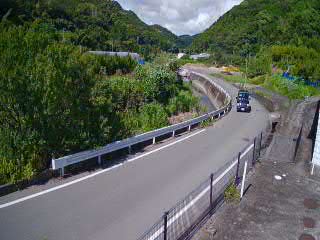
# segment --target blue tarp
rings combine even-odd
[[[318,80],[314,82],[315,81],[306,80],[302,78],[298,78],[293,76],[291,76],[289,72],[284,72],[282,75],[282,77],[286,78],[286,79],[291,81],[300,80],[304,81],[305,84],[309,86],[315,87],[319,87],[320,85],[320,80]]]

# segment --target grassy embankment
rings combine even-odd
[[[219,72],[211,75],[221,78],[229,82],[236,83],[241,83],[253,85],[262,87],[276,93],[287,97],[291,100],[298,99],[303,99],[307,97],[318,96],[320,95],[320,90],[314,87],[309,86],[305,85],[302,81],[291,81],[284,78],[278,75],[265,75],[247,79],[243,76],[227,75],[220,73]],[[261,91],[258,91],[257,94],[264,95]]]

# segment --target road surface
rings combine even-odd
[[[69,184],[63,185],[52,191],[51,186],[42,186],[38,188],[50,190],[28,199],[21,198],[40,191],[34,188],[15,193],[0,199],[0,240],[7,240],[135,240],[161,217],[164,211],[169,209],[185,196],[212,173],[236,156],[248,143],[248,139],[251,139],[269,124],[269,114],[259,103],[253,100],[251,114],[237,113],[234,108],[228,115],[206,130],[198,130],[157,146],[162,148],[140,156],[132,161],[110,170],[106,170],[96,175],[88,175]],[[214,79],[235,97],[236,89],[218,79]],[[207,69],[196,69],[196,71],[207,74]]]

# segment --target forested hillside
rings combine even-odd
[[[217,61],[224,64],[233,64],[245,66],[249,65],[248,73],[252,76],[262,75],[267,73],[271,73],[271,65],[284,71],[289,70],[290,74],[309,81],[315,81],[320,79],[320,0],[245,0],[240,5],[236,6],[222,17],[207,30],[203,33],[196,36],[190,49],[195,52],[207,51],[212,52],[214,57],[213,61]]]
[[[71,42],[72,44],[84,46],[92,50],[132,51],[140,53],[147,57],[151,54],[161,50],[168,51],[177,51],[177,45],[178,37],[166,29],[157,25],[150,26],[141,21],[134,12],[124,10],[117,1],[107,0],[90,0],[86,1],[78,0],[4,0],[0,2],[0,17],[12,21],[16,24],[22,24],[35,21],[52,24],[64,37],[65,41]]]
[[[154,53],[171,48],[171,41],[175,36],[160,26],[148,26],[139,20],[133,12],[123,11],[116,2],[104,0],[81,1],[77,0],[11,1],[1,1],[0,46],[0,184],[10,183],[29,178],[50,167],[51,159],[88,149],[92,149],[134,135],[169,125],[169,118],[177,114],[188,112],[197,115],[200,110],[199,99],[193,96],[190,87],[178,79],[176,75],[177,66],[167,61],[140,66],[131,58],[110,57],[90,55],[87,50],[128,50]]]
[[[177,45],[179,49],[185,49],[189,47],[192,43],[194,38],[194,36],[186,35],[182,35],[178,37],[178,43]]]
[[[283,44],[288,44],[313,48],[320,52],[320,0],[245,0],[240,5],[235,7],[223,16],[207,30],[195,38],[192,46],[193,50],[202,51],[210,49],[214,51],[220,51],[231,54],[236,53],[243,56],[259,52],[261,46],[267,46]]]

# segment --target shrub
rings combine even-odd
[[[225,191],[224,193],[224,197],[226,201],[227,202],[231,203],[232,202],[236,202],[236,203],[240,202],[240,194],[235,184],[233,182]]]
[[[140,109],[139,118],[141,129],[143,132],[147,132],[156,129],[164,127],[168,125],[169,124],[168,120],[168,116],[164,108],[160,104],[156,103],[150,103],[152,104],[147,104]]]
[[[200,99],[192,95],[193,94],[189,91],[180,91],[177,96],[171,99],[170,98],[169,104],[167,107],[167,111],[168,111],[170,115],[175,115],[179,113],[187,112],[198,111],[200,110]]]

